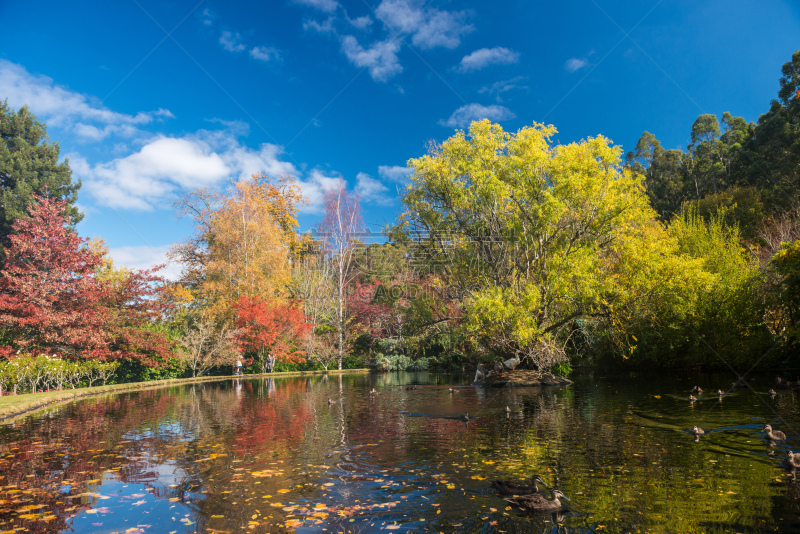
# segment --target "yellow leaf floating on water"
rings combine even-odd
[[[290,489],[280,489],[279,488],[278,493],[287,493],[291,491]]]
[[[327,483],[321,484],[326,487],[334,486],[334,483],[329,482]]]

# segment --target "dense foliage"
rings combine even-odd
[[[68,160],[58,163],[60,147],[48,139],[45,126],[24,106],[17,111],[9,107],[7,102],[0,102],[0,246],[6,246],[6,239],[11,233],[14,222],[28,214],[27,209],[35,195],[45,195],[65,202],[64,211],[72,225],[80,221],[83,216],[74,205],[77,199],[77,192],[81,185],[80,181],[73,183]]]
[[[174,245],[172,256],[184,269],[178,282],[168,284],[153,272],[115,268],[102,242],[83,240],[74,233],[76,192],[67,163],[58,163],[58,145],[48,142],[44,127],[27,111],[0,106],[0,177],[3,187],[0,233],[4,253],[0,274],[0,337],[6,378],[24,362],[56,374],[18,376],[33,389],[87,382],[81,370],[108,360],[120,362],[112,381],[140,380],[226,372],[241,358],[252,372],[266,372],[268,358],[276,359],[275,370],[344,368],[371,365],[380,370],[462,369],[520,356],[524,366],[566,372],[573,363],[605,361],[643,365],[747,366],[758,360],[795,364],[800,334],[800,50],[782,67],[778,97],[755,123],[729,113],[700,115],[691,126],[687,150],[666,148],[648,131],[627,155],[601,135],[565,145],[553,144],[556,128],[539,123],[510,133],[484,119],[407,162],[413,172],[403,196],[404,213],[385,231],[385,243],[365,243],[359,198],[340,182],[324,192],[324,214],[314,233],[299,235],[297,213],[305,199],[293,177],[272,178],[259,174],[235,182],[225,191],[199,189],[186,193],[175,206],[197,224],[188,241]]]

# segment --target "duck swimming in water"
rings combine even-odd
[[[692,434],[696,435],[696,436],[705,434],[705,431],[697,426],[693,426],[692,430]]]
[[[500,495],[523,495],[538,494],[539,490],[537,484],[544,484],[544,482],[539,475],[533,475],[530,481],[530,485],[514,481],[502,480],[495,480],[491,481],[491,485]]]
[[[786,468],[791,469],[800,469],[800,454],[796,454],[792,451],[788,451],[787,456],[784,460],[783,464]]]
[[[786,440],[786,436],[784,432],[780,431],[773,431],[772,426],[768,424],[764,426],[763,431],[766,432],[766,438],[771,441],[782,441]]]
[[[540,512],[551,512],[563,507],[559,499],[567,497],[558,489],[552,489],[552,498],[550,501],[540,494],[523,495],[504,499],[506,501],[523,509]]]
[[[696,386],[692,389],[692,393],[696,395],[699,394],[700,394],[704,391],[698,386]]]

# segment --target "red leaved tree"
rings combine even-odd
[[[252,298],[243,296],[235,304],[237,328],[241,329],[241,337],[247,349],[254,352],[262,373],[266,372],[268,356],[287,362],[305,362],[305,351],[301,350],[306,337],[309,336],[314,325],[308,321],[297,301],[284,302],[263,300],[257,297]]]
[[[114,282],[99,280],[96,274],[103,261],[102,254],[91,250],[87,240],[81,239],[68,226],[68,218],[64,215],[67,203],[36,195],[28,209],[31,217],[15,221],[6,249],[7,258],[0,274],[0,328],[6,345],[0,351],[7,356],[20,352],[58,354],[64,356],[102,359],[135,358],[149,361],[153,355],[168,356],[169,345],[162,336],[145,328],[149,322],[158,317],[162,311],[157,296],[161,279],[153,274],[155,270],[126,272],[123,278]]]

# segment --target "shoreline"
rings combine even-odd
[[[346,369],[348,370],[310,371],[301,371],[255,374],[219,376],[210,376],[128,383],[55,391],[6,396],[0,396],[0,425],[7,424],[18,417],[29,414],[48,407],[103,394],[130,391],[195,383],[229,380],[239,378],[245,379],[264,378],[279,378],[297,376],[355,374],[364,374],[369,373],[370,369]]]

